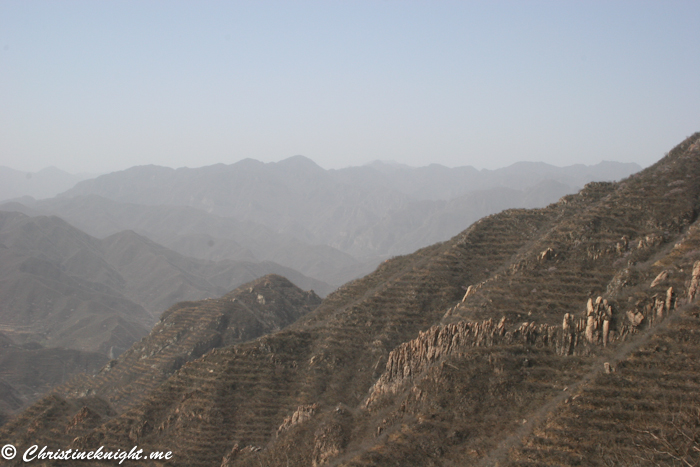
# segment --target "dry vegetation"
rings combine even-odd
[[[700,134],[695,134],[654,166],[620,183],[597,183],[542,210],[510,210],[484,219],[451,240],[387,262],[365,278],[347,284],[292,326],[245,343],[226,342],[198,350],[178,369],[151,383],[135,379],[108,384],[141,388],[133,403],[120,406],[115,396],[103,393],[119,409],[91,408],[65,390],[39,402],[4,428],[0,436],[21,446],[33,440],[81,448],[140,446],[149,449],[174,448],[174,458],[164,465],[191,466],[556,465],[695,465],[698,461],[700,313],[692,298],[694,265],[700,258]],[[189,327],[207,328],[220,309],[200,304],[186,304],[170,312]],[[152,352],[141,342],[129,351],[141,355]],[[145,342],[155,342],[158,326]]]

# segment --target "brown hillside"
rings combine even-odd
[[[42,400],[6,426],[0,435],[22,447],[37,442],[80,449],[141,447],[175,452],[168,465],[186,466],[457,465],[628,465],[632,457],[640,466],[698,461],[696,393],[693,358],[700,350],[695,334],[698,317],[695,301],[700,284],[700,229],[696,222],[700,206],[700,134],[694,134],[655,165],[620,183],[596,183],[541,210],[510,210],[484,219],[449,241],[385,262],[373,273],[334,292],[317,309],[288,328],[250,342],[215,349],[186,364],[132,407],[107,421],[108,415],[82,427],[69,421],[76,401],[56,396]]]
[[[112,361],[95,376],[83,375],[65,386],[57,389],[57,393],[75,397],[97,395],[106,399],[114,408],[121,410],[138,402],[147,394],[185,364],[200,357],[213,349],[244,342],[287,326],[317,307],[322,300],[313,292],[304,292],[286,279],[276,275],[268,275],[242,286],[218,299],[209,299],[197,302],[182,302],[164,312],[150,334],[132,347],[117,359]]]

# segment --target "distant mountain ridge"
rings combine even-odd
[[[217,261],[226,260],[254,262],[271,261],[297,270],[308,276],[336,285],[369,271],[375,264],[367,265],[347,254],[325,245],[310,245],[287,235],[280,234],[262,225],[214,215],[195,208],[183,206],[155,206],[116,202],[96,195],[88,195],[71,198],[57,198],[38,201],[26,199],[0,204],[0,209],[22,212],[30,216],[43,215],[56,215],[93,236],[101,238],[126,230],[132,230],[185,256]],[[324,296],[331,289],[318,288],[318,292]]]
[[[472,191],[501,187],[522,190],[548,180],[568,185],[575,191],[592,181],[608,181],[619,180],[639,171],[643,168],[635,163],[624,163],[604,161],[594,165],[575,164],[570,166],[560,167],[541,162],[518,162],[504,168],[479,170],[470,166],[450,168],[437,164],[415,168],[399,164],[376,161],[366,165],[384,174],[383,180],[397,190],[418,199],[449,200]]]
[[[446,240],[480,217],[514,207],[542,207],[592,181],[621,179],[639,169],[639,165],[605,162],[592,166],[555,167],[547,164],[523,162],[498,170],[478,170],[472,167],[448,168],[437,164],[416,168],[390,163],[375,162],[364,166],[335,170],[325,170],[306,157],[296,156],[275,163],[267,163],[246,159],[230,165],[220,164],[193,169],[141,166],[87,180],[55,198],[37,201],[26,197],[4,202],[5,209],[16,210],[32,215],[58,215],[89,234],[101,238],[125,230],[132,230],[184,255],[211,260],[271,261],[297,270],[306,275],[337,286],[369,272],[382,260],[398,254],[405,254],[435,242]]]
[[[493,170],[485,169],[479,170],[470,166],[450,168],[436,164],[418,168],[376,161],[363,166],[326,170],[304,156],[294,156],[278,162],[266,163],[248,158],[230,165],[220,164],[198,168],[183,168],[175,169],[151,165],[134,167],[81,182],[60,196],[95,194],[111,199],[141,204],[200,205],[215,209],[224,209],[225,204],[217,204],[224,199],[221,195],[251,193],[252,182],[261,183],[252,193],[259,194],[276,183],[280,190],[301,189],[308,193],[313,190],[328,188],[330,183],[364,187],[389,187],[383,193],[394,191],[417,199],[448,200],[471,191],[504,186],[515,189],[524,189],[546,180],[556,180],[578,190],[588,182],[618,180],[642,169],[637,163],[604,162],[589,166],[581,164],[559,167],[540,162],[519,162],[507,167]],[[189,191],[169,192],[160,187],[192,183],[206,189],[210,197],[203,197],[203,192],[194,197],[188,196]],[[222,179],[235,185],[227,190],[216,185]],[[316,186],[305,186],[306,182],[314,182]],[[244,188],[237,182],[247,182]],[[254,196],[246,194],[246,198]]]
[[[491,171],[462,167],[451,169],[437,165],[420,168],[411,168],[379,163],[337,170],[325,170],[303,156],[296,156],[276,163],[264,163],[249,159],[230,165],[221,164],[195,169],[142,166],[84,181],[59,196],[53,205],[94,195],[121,203],[157,206],[185,206],[224,218],[231,218],[248,226],[262,226],[279,235],[313,246],[324,245],[351,256],[357,261],[375,264],[392,255],[408,253],[433,242],[445,240],[482,216],[513,207],[542,207],[592,181],[613,180],[624,178],[639,169],[639,165],[605,162],[589,167],[581,165],[560,168],[541,163],[519,163],[507,168]],[[293,262],[287,263],[276,257],[269,258],[313,276],[311,269],[303,269]],[[198,233],[211,236],[211,240],[230,240],[200,227]],[[170,248],[185,248],[185,239],[170,240]],[[481,199],[479,208],[456,200]],[[328,269],[317,269],[319,277],[328,277]],[[157,228],[149,228],[149,236],[155,239]],[[337,285],[356,276],[340,277]],[[528,195],[533,189],[538,191],[537,197]],[[206,248],[198,251],[195,255],[206,254]],[[489,191],[493,196],[477,195]],[[252,250],[251,246],[240,244],[245,249]]]
[[[16,170],[5,166],[0,166],[0,201],[25,196],[31,196],[37,199],[49,198],[54,196],[71,188],[80,181],[92,177],[87,174],[70,174],[55,167],[49,167],[36,172],[28,172]]]

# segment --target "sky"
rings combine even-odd
[[[467,165],[493,169],[521,161],[541,161],[560,166],[609,160],[650,165],[700,126],[700,1],[385,1],[177,1],[137,0],[66,1],[0,0],[0,165],[33,172],[51,165],[70,172],[104,173],[143,164],[196,167],[250,158],[271,162],[302,154],[325,168],[341,168],[381,160],[420,166],[437,163],[451,167]]]

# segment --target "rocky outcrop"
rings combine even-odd
[[[674,287],[669,287],[666,292],[665,309],[670,312],[675,306],[675,294],[673,288]]]
[[[327,464],[343,452],[347,444],[349,434],[347,428],[352,417],[349,410],[342,405],[338,405],[329,415],[327,420],[321,424],[314,434],[314,447],[312,457],[312,467],[319,467]]]
[[[476,292],[484,287],[488,283],[499,279],[499,274],[495,274],[495,275],[486,280],[482,281],[477,284],[468,286],[464,295],[461,301],[461,303],[465,302],[468,297],[473,296]]]
[[[644,314],[642,313],[643,312],[630,310],[626,312],[626,315],[632,327],[637,327],[641,325],[645,318]]]
[[[556,252],[551,248],[547,248],[547,249],[541,252],[538,256],[539,261],[542,262],[551,260],[555,258],[556,254]]]
[[[676,295],[673,287],[669,287],[665,293],[657,293],[648,298],[639,300],[635,304],[633,309],[626,311],[625,314],[628,320],[628,324],[633,328],[638,328],[642,323],[646,322],[651,326],[657,321],[661,320],[676,307]]]
[[[66,433],[71,433],[79,430],[83,430],[98,425],[102,417],[97,413],[88,407],[84,405],[81,410],[77,413],[68,425],[65,430]]]
[[[386,365],[386,369],[370,391],[366,406],[370,406],[377,398],[384,394],[395,394],[432,364],[446,356],[465,351],[469,348],[513,343],[534,344],[547,346],[556,345],[560,341],[561,331],[558,327],[530,322],[524,322],[512,330],[507,330],[507,319],[503,318],[497,322],[491,319],[480,322],[462,322],[433,327],[419,334],[417,338],[403,344],[390,353]]]
[[[690,284],[688,290],[688,298],[691,303],[694,300],[700,290],[700,261],[695,261],[694,265],[692,270]]]
[[[586,338],[589,343],[594,343],[601,342],[606,347],[609,339],[610,325],[613,315],[613,307],[607,300],[599,296],[594,302],[590,297],[587,303],[587,316],[585,334]]]
[[[662,272],[658,274],[651,284],[649,288],[653,288],[655,287],[668,278],[669,272],[667,271],[662,271]]]
[[[652,248],[658,246],[663,243],[664,239],[662,235],[656,234],[651,234],[642,238],[638,241],[637,248],[640,249],[645,249]]]
[[[316,403],[311,405],[305,405],[299,406],[295,412],[291,416],[285,417],[282,424],[278,427],[277,434],[278,436],[283,432],[291,428],[312,418],[315,413],[317,408]]]
[[[554,347],[560,355],[574,355],[582,344],[606,347],[614,341],[623,340],[645,322],[651,325],[661,320],[676,307],[676,295],[672,286],[664,294],[659,293],[637,302],[634,309],[626,311],[627,323],[617,318],[614,304],[601,296],[587,299],[584,317],[578,318],[568,312],[564,315],[561,327],[525,322],[510,330],[505,317],[497,322],[492,319],[479,322],[464,321],[432,327],[426,331],[419,333],[418,337],[399,346],[389,354],[385,371],[370,390],[365,406],[369,407],[383,395],[397,393],[432,365],[447,356],[456,355],[473,347],[488,346],[517,343]],[[688,297],[694,298],[700,286],[700,260],[694,265]],[[661,283],[667,276],[661,274],[657,278]],[[445,315],[451,314],[451,308]]]
[[[474,294],[479,287],[479,286],[470,285],[467,289],[465,294],[462,299],[462,303],[463,302],[470,296]]]

